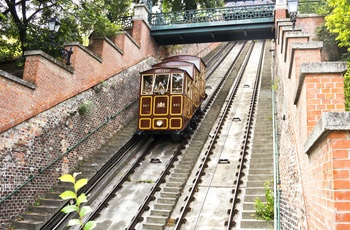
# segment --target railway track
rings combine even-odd
[[[235,226],[235,218],[240,199],[242,188],[240,188],[248,155],[257,98],[260,80],[259,66],[263,59],[264,44],[259,41],[257,46],[253,41],[227,44],[224,48],[227,52],[220,57],[216,56],[208,61],[212,69],[207,79],[207,92],[209,96],[204,102],[202,108],[204,112],[200,125],[188,139],[181,143],[177,144],[161,137],[153,139],[141,139],[134,141],[139,145],[129,148],[133,150],[132,157],[128,157],[118,171],[112,170],[119,160],[115,159],[102,168],[96,178],[103,178],[111,169],[114,175],[109,177],[102,183],[93,178],[89,180],[88,186],[81,191],[92,195],[88,204],[94,211],[83,221],[95,220],[98,224],[96,229],[183,229],[195,229],[200,226],[200,216],[206,201],[203,198],[203,203],[194,204],[193,200],[199,200],[198,196],[209,198],[209,186],[203,190],[203,180],[216,181],[208,176],[215,173],[207,170],[211,168],[219,171],[222,165],[231,172],[226,190],[232,191],[229,199],[226,194],[227,202],[223,206],[226,214],[223,218],[212,224],[230,229]],[[225,130],[237,125],[235,136],[242,138],[237,150],[233,150],[235,156],[218,155],[215,151],[222,148],[218,143]],[[73,216],[62,216],[59,212],[41,229],[63,229],[67,222]],[[258,63],[253,75],[246,71]],[[259,61],[251,60],[250,56],[259,56]],[[244,129],[236,124],[246,122]],[[214,157],[216,166],[210,166]],[[205,191],[203,195],[198,195],[198,191]],[[192,210],[200,210],[199,214]],[[125,150],[123,154],[128,155]],[[118,155],[122,155],[122,150]],[[239,110],[248,110],[243,112]]]
[[[109,154],[111,157],[98,171],[94,172],[88,183],[84,188],[80,190],[80,193],[85,193],[90,195],[88,205],[98,202],[98,205],[95,205],[94,212],[88,218],[96,218],[108,201],[114,197],[118,190],[122,188],[124,183],[128,180],[130,176],[141,163],[144,159],[144,155],[148,154],[147,149],[142,149],[143,153],[137,153],[137,155],[142,156],[133,161],[134,162],[133,169],[129,169],[125,175],[120,177],[115,176],[123,165],[131,163],[130,156],[134,155],[136,150],[141,147],[134,147],[137,146],[143,146],[143,148],[155,145],[156,141],[152,140],[135,139],[135,137],[133,137],[118,151],[114,154]],[[44,217],[45,223],[40,229],[64,229],[67,223],[73,216],[62,213],[59,209],[56,213],[48,219]],[[215,55],[215,59],[221,61],[232,45],[229,43],[219,52],[222,55]],[[108,183],[111,183],[113,177],[118,178],[110,190],[105,189],[103,199],[99,199],[100,194],[102,194],[104,189]],[[58,192],[67,189],[66,185],[59,185],[59,189],[55,188]],[[213,57],[209,62],[209,66],[213,66]],[[68,204],[67,202],[60,205],[62,208]],[[86,173],[82,173],[85,177],[86,179]],[[95,165],[93,161],[92,165]],[[88,167],[92,167],[90,164]],[[55,192],[53,193],[55,194],[59,195]],[[175,151],[175,153],[179,151]]]
[[[179,152],[179,148],[172,156],[171,159],[167,165],[168,166],[157,180],[157,183],[152,188],[150,194],[146,196],[145,201],[139,208],[135,215],[128,226],[125,226],[125,229],[163,229],[167,223],[169,225],[169,218],[172,213],[172,209],[182,193],[183,193],[182,189],[197,160],[203,146],[203,139],[208,139],[199,136],[201,135],[194,135],[189,140],[186,150]],[[252,49],[241,43],[241,47],[233,54],[235,58],[230,57],[230,60],[235,60],[235,65],[229,63],[229,67],[226,71],[225,77],[222,77],[220,83],[214,76],[213,81],[218,82],[216,87],[210,98],[205,104],[205,108],[219,106],[225,103],[226,99],[225,99],[230,91],[231,85],[235,82],[238,88],[239,80],[235,81],[237,73],[240,71],[240,67],[246,58],[246,56],[249,56]],[[206,131],[198,131],[198,133],[209,135],[210,128],[215,122],[220,109],[216,108],[211,108],[210,111],[213,111],[207,119],[208,120],[205,124]],[[193,137],[196,136],[198,139],[199,145],[193,142]],[[103,221],[96,220],[103,226],[107,223]],[[121,210],[117,211],[115,208],[113,212],[122,212]],[[112,212],[112,209],[111,209],[106,212]],[[235,92],[231,93],[231,95],[235,95]],[[215,98],[220,98],[220,100],[215,100]],[[193,148],[197,149],[194,152]],[[182,222],[180,219],[178,223]],[[160,191],[157,193],[154,191]]]
[[[121,229],[160,229],[164,227],[171,213],[171,211],[181,192],[181,188],[184,184],[198,157],[196,154],[186,154],[184,155],[181,149],[186,147],[191,138],[183,143],[169,156],[164,159],[157,158],[160,162],[167,161],[166,166],[161,174],[154,184],[149,193],[150,194],[145,195],[144,201],[140,206],[135,214],[131,219],[130,224],[125,226],[119,226],[120,223],[131,218],[124,216],[124,220],[111,227],[110,230],[117,227]],[[229,75],[234,76],[231,72],[233,69],[232,59],[239,66],[244,57],[238,58],[244,48],[244,42],[242,42],[237,46],[237,50],[231,53],[231,56],[226,64],[229,67],[224,67],[226,73],[219,82],[217,78],[212,80],[217,83],[212,85],[213,92],[209,98],[204,104],[207,109],[212,102],[220,88],[227,79],[224,77]],[[123,209],[126,205],[120,204],[114,204],[120,207],[118,209],[112,204],[109,205],[114,208],[106,209],[105,213],[102,212],[101,215],[108,215],[107,213],[123,213]],[[112,217],[108,216],[108,218],[103,218],[96,219],[100,226],[110,225],[112,224],[105,222]],[[126,192],[131,190],[126,188]],[[150,213],[145,217],[145,213]],[[151,163],[149,159],[147,163]],[[118,219],[122,219],[120,215]],[[151,168],[155,166],[148,166]],[[118,215],[114,215],[115,218]],[[197,153],[197,151],[192,153]],[[147,223],[149,221],[152,223]]]
[[[252,73],[247,74],[245,69],[249,68],[251,73],[252,66],[257,62],[251,60],[248,66],[249,59],[245,59],[242,63],[242,69],[233,71],[232,75],[238,75],[233,84],[228,81],[220,92],[214,104],[223,104],[220,114],[214,112],[221,109],[215,109],[211,108],[207,116],[217,117],[218,119],[213,126],[209,126],[204,120],[200,126],[212,127],[209,133],[209,139],[200,155],[199,160],[184,190],[188,192],[181,197],[170,220],[174,222],[174,226],[168,226],[167,229],[201,229],[205,228],[216,229],[231,229],[235,224],[233,219],[237,211],[236,205],[239,201],[241,180],[246,162],[247,149],[249,145],[252,131],[250,130],[253,120],[255,106],[257,98],[257,88],[259,85],[259,72],[258,70],[253,78],[255,79],[254,90],[250,92],[251,86],[249,77]],[[239,135],[243,140],[242,145],[230,144],[225,143],[224,146],[229,146],[229,150],[224,149],[220,142],[226,142],[230,141],[235,142]],[[262,53],[256,55],[256,49],[253,53],[253,42],[249,49],[244,51],[249,56],[258,56],[262,57]],[[231,130],[236,130],[231,132],[235,132],[234,137],[228,135],[225,130]],[[222,201],[218,195],[227,198],[227,202]],[[243,112],[245,106],[249,108],[249,112]],[[208,130],[204,131],[199,129],[198,132],[203,133],[208,133]],[[251,97],[251,102],[247,104],[247,97]],[[260,60],[256,70],[260,69],[261,62]],[[239,127],[244,122],[246,122],[246,127]],[[236,162],[241,162],[236,167]],[[263,45],[259,44],[261,50]],[[248,118],[243,118],[246,114]],[[220,135],[225,137],[220,139]],[[244,134],[241,130],[245,130]],[[230,172],[228,176],[226,172]],[[209,205],[214,207],[207,207]]]

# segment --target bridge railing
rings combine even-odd
[[[155,13],[151,14],[150,21],[150,26],[166,26],[180,24],[188,24],[208,22],[212,22],[229,21],[251,19],[269,18],[273,17],[275,4],[258,4],[260,5],[239,6],[220,8],[202,9],[194,10],[178,11],[162,13]]]
[[[133,24],[132,25],[132,20],[133,16],[123,16],[125,17],[120,17],[116,19],[115,23],[120,26],[122,30],[126,29],[131,28]]]
[[[273,3],[269,4],[263,4],[245,5],[221,8],[204,9],[194,10],[178,11],[162,13],[154,13],[149,15],[149,22],[151,26],[161,26],[181,24],[201,23],[206,22],[231,21],[237,20],[267,18],[273,17],[274,9],[275,5]],[[317,9],[324,6],[326,2],[319,0],[300,0],[298,3],[298,10],[300,14],[304,14],[317,13]],[[125,17],[121,17],[117,19],[116,23],[121,26],[121,28],[132,28],[132,16],[127,16]]]

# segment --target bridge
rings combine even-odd
[[[148,14],[147,18],[151,29],[151,35],[156,41],[160,45],[183,44],[205,42],[219,42],[237,40],[274,39],[274,13],[275,3],[264,4],[254,3],[256,4],[219,8],[191,10]],[[132,25],[132,17],[124,17],[121,23],[126,27]]]

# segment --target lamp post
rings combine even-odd
[[[292,27],[293,25],[293,30],[295,29],[295,25],[297,16],[298,0],[289,0],[288,3],[288,11],[290,16],[290,20],[293,24]]]
[[[70,65],[71,64],[70,61],[71,56],[73,53],[72,48],[71,46],[69,51],[55,43],[54,38],[55,40],[55,34],[59,31],[61,24],[58,18],[56,17],[52,17],[48,22],[49,32],[50,30],[51,34],[50,39],[51,39],[53,44],[60,50],[63,58],[64,59],[66,60],[66,65]]]

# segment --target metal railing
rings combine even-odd
[[[184,24],[191,24],[196,23],[215,22],[232,21],[239,20],[252,19],[273,18],[275,4],[256,4],[258,5],[238,6],[222,8],[216,8],[204,9],[192,10],[178,11],[162,13],[155,13],[151,14],[150,24],[152,27],[169,25]]]
[[[132,20],[133,16],[123,16],[125,17],[120,17],[116,19],[115,23],[120,26],[121,26],[121,30],[132,28],[133,22],[132,24]]]
[[[237,5],[232,7],[218,8],[191,10],[179,11],[160,13],[154,13],[149,15],[149,22],[151,26],[161,26],[181,24],[187,24],[209,22],[230,21],[250,19],[269,18],[273,17],[275,7],[274,3],[264,4],[255,3],[251,5]],[[304,14],[317,13],[318,8],[325,6],[326,2],[322,0],[313,0],[311,1],[303,0],[298,2],[298,10],[300,14]],[[121,17],[117,19],[116,23],[123,28],[132,28],[132,16],[127,16],[125,17]]]

